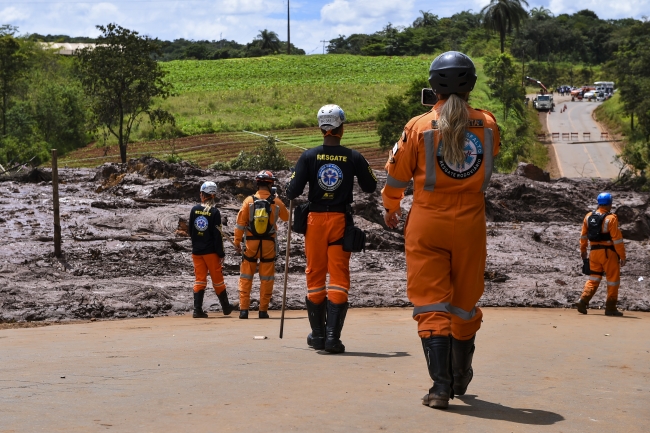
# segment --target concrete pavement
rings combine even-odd
[[[195,320],[188,316],[101,322],[0,331],[0,432],[90,432],[94,431],[155,432],[203,431],[212,432],[340,431],[561,432],[646,432],[650,419],[650,313],[627,312],[624,318],[605,317],[601,309],[583,317],[574,310],[486,308],[483,326],[478,335],[474,364],[475,376],[466,396],[454,399],[448,412],[422,407],[420,399],[431,385],[410,309],[356,309],[349,312],[342,338],[349,351],[343,355],[326,355],[306,348],[308,325],[305,311],[289,311],[283,340],[278,339],[279,312],[272,312],[272,320],[226,318],[216,313],[206,320]],[[256,335],[269,336],[267,340],[253,340]]]
[[[559,167],[560,175],[564,177],[588,177],[615,178],[619,172],[619,167],[613,162],[617,152],[612,143],[606,142],[587,142],[600,140],[601,130],[599,125],[592,117],[593,110],[601,104],[597,102],[571,102],[569,97],[557,97],[556,102],[556,107],[555,111],[547,115],[547,124],[549,133],[560,133],[559,138],[553,139],[553,145]],[[573,133],[578,133],[577,139],[563,139],[562,133]],[[567,108],[566,112],[561,113],[561,109],[566,104]],[[582,134],[586,132],[590,134],[587,138]]]

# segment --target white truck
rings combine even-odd
[[[553,101],[553,96],[550,94],[538,94],[533,100],[533,108],[539,111],[551,111],[554,109],[555,105]]]

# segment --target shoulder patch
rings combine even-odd
[[[483,127],[484,125],[484,123],[482,119],[469,119],[468,126],[471,127]]]
[[[403,140],[401,141],[405,143],[407,142],[407,138],[406,131],[403,131],[401,139]]]
[[[431,128],[434,129],[438,129],[438,121],[435,119],[431,121]]]

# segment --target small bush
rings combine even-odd
[[[263,142],[251,152],[242,151],[234,158],[227,162],[216,162],[209,167],[218,170],[285,170],[290,168],[292,164],[284,155],[277,144],[276,137],[269,135],[263,139]]]

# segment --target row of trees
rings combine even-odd
[[[161,55],[161,47],[158,41],[113,24],[97,27],[103,33],[96,41],[98,45],[93,49],[88,48],[80,51],[74,58],[66,58],[43,49],[31,40],[15,37],[16,29],[9,26],[0,27],[0,164],[23,163],[30,160],[37,164],[47,160],[52,147],[64,152],[83,146],[93,139],[105,142],[112,135],[119,145],[122,162],[126,162],[127,148],[133,128],[141,121],[148,120],[154,128],[175,123],[172,114],[154,106],[154,102],[169,97],[172,88],[156,58]]]
[[[625,148],[622,156],[625,162],[641,172],[644,179],[647,175],[645,173],[650,165],[650,72],[650,22],[646,22],[634,24],[631,32],[620,44],[618,50],[614,53],[614,58],[606,67],[616,75],[618,92],[623,109],[628,115],[630,119],[630,133],[629,142]]]
[[[212,60],[232,58],[259,57],[287,52],[286,41],[281,41],[277,33],[269,30],[265,29],[259,31],[258,35],[250,42],[246,44],[241,44],[233,40],[228,41],[224,39],[211,41],[205,40],[194,41],[181,38],[173,41],[159,41],[160,49],[154,56],[155,60],[165,61],[189,59],[202,60]],[[97,38],[79,37],[72,37],[65,35],[50,35],[30,34],[28,40],[38,42],[97,43]],[[305,51],[291,44],[291,53],[295,55],[305,55]]]
[[[466,11],[442,18],[430,12],[421,11],[421,15],[408,27],[396,27],[389,24],[380,31],[372,34],[355,34],[348,36],[340,36],[329,41],[328,53],[346,53],[362,55],[408,55],[429,54],[436,51],[457,50],[473,55],[480,56],[498,51],[502,53],[508,51],[519,60],[532,61],[567,61],[591,64],[600,64],[612,59],[620,44],[640,21],[631,18],[616,20],[602,20],[591,10],[582,10],[573,14],[552,15],[551,11],[542,7],[526,10],[528,3],[524,0],[493,0],[479,12]]]

